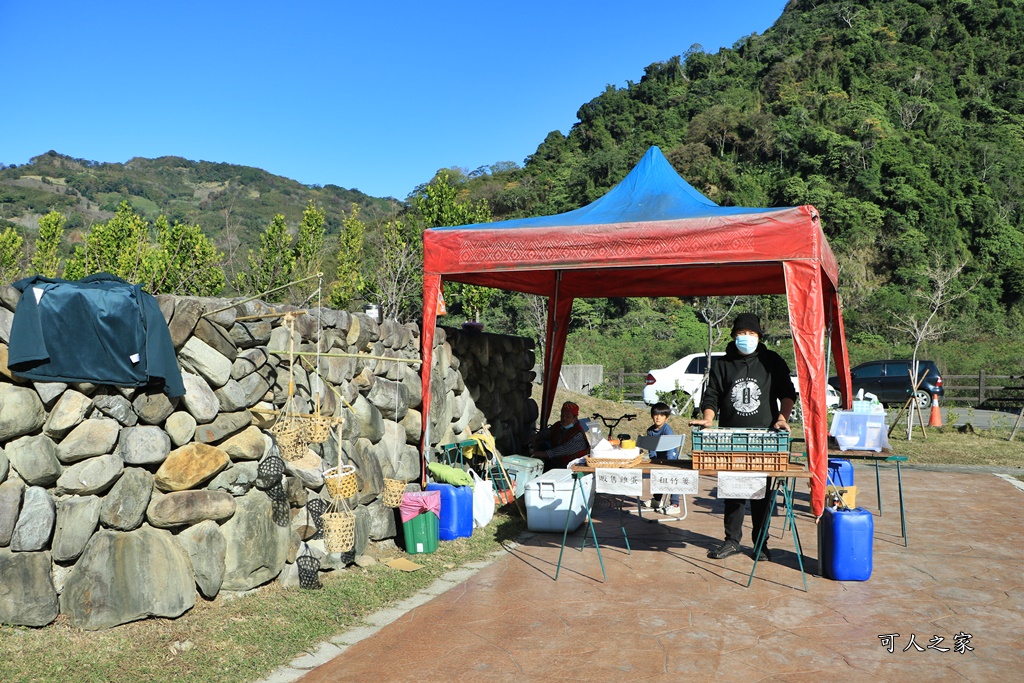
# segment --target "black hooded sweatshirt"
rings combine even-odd
[[[745,356],[738,351],[734,341],[727,344],[725,356],[714,360],[711,367],[708,385],[703,395],[700,407],[702,411],[709,408],[715,411],[721,427],[767,428],[772,426],[780,414],[780,401],[786,397],[796,401],[796,394],[786,362],[776,353],[768,349],[760,342],[752,354]]]

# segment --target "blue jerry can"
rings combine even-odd
[[[873,566],[872,554],[873,550],[873,515],[863,508],[844,510],[836,508],[825,508],[820,524],[819,548],[822,576],[839,581],[865,581],[870,578]]]

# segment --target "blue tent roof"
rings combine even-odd
[[[579,209],[559,214],[438,229],[490,229],[575,226],[644,222],[765,212],[766,208],[720,207],[696,190],[679,175],[656,146],[652,146],[628,175],[616,186],[602,197]]]

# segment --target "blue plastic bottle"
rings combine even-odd
[[[851,510],[842,510],[835,508],[825,508],[820,524],[820,537],[819,553],[823,577],[841,581],[865,581],[870,578],[873,567],[873,515],[862,507]]]
[[[850,487],[855,485],[854,478],[854,470],[851,461],[846,459],[834,458],[830,458],[828,462],[829,476],[831,480],[829,483],[839,487]]]
[[[444,483],[427,483],[426,491],[439,491],[441,496],[441,505],[438,534],[440,540],[448,541],[461,537],[467,537],[472,535],[473,524],[472,509],[472,489],[467,486],[455,486]]]

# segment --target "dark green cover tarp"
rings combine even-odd
[[[185,391],[169,331],[156,299],[142,289],[108,273],[100,273],[75,281],[36,276],[20,280],[12,285],[22,293],[12,324],[7,364],[11,371],[21,376],[39,381],[84,382],[122,386],[158,385],[169,397],[183,396]]]

